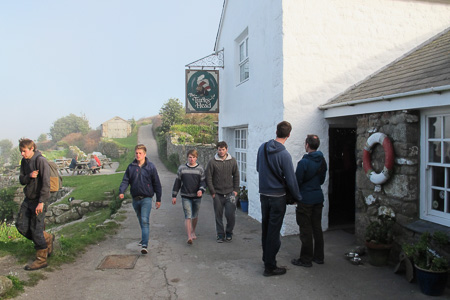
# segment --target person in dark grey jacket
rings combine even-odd
[[[162,189],[159,177],[155,166],[147,159],[146,154],[147,149],[144,145],[140,144],[135,147],[135,160],[128,166],[119,189],[119,198],[123,200],[125,191],[129,185],[131,186],[130,190],[133,200],[132,204],[137,216],[141,229],[141,240],[138,245],[142,246],[141,253],[146,254],[148,253],[149,227],[149,219],[152,206],[152,198],[156,193],[156,209],[159,209],[161,204]]]
[[[216,225],[217,239],[217,243],[222,243],[224,240],[228,242],[232,241],[233,230],[235,225],[236,197],[239,190],[239,185],[240,181],[238,168],[236,159],[231,156],[228,152],[228,147],[226,142],[222,141],[217,144],[217,154],[208,163],[206,170],[206,182],[211,194],[213,198]],[[227,223],[226,228],[224,231],[223,218],[224,210]]]
[[[292,259],[291,263],[298,266],[311,267],[313,262],[320,264],[324,264],[324,243],[321,222],[324,197],[321,187],[325,180],[327,169],[327,165],[322,152],[317,150],[320,144],[319,136],[315,135],[308,135],[305,142],[305,149],[307,153],[303,157],[297,164],[296,175],[302,199],[296,209],[296,219],[300,229],[301,250],[299,259]]]
[[[25,270],[36,270],[42,268],[47,267],[47,257],[52,253],[53,247],[54,235],[44,231],[45,203],[50,197],[50,167],[47,161],[36,148],[35,144],[32,140],[24,138],[19,141],[19,146],[22,156],[19,179],[21,184],[25,186],[24,190],[25,198],[21,205],[16,224],[17,231],[28,239],[33,241],[36,252],[36,260],[31,264],[25,266]]]
[[[257,170],[259,174],[259,189],[261,206],[262,222],[262,242],[263,260],[265,268],[263,275],[267,276],[282,275],[286,273],[286,268],[277,266],[276,256],[281,246],[280,233],[286,210],[286,190],[287,188],[298,203],[301,199],[296,180],[291,156],[284,146],[284,144],[289,137],[292,129],[291,124],[286,121],[282,121],[277,125],[276,138],[262,144],[258,150],[257,161]],[[281,177],[286,183],[282,182]]]

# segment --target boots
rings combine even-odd
[[[36,260],[30,265],[26,265],[24,269],[27,270],[35,270],[47,267],[47,257],[48,249],[40,249],[42,250],[37,250],[36,255]]]
[[[53,243],[56,235],[48,233],[44,231],[44,237],[46,241],[48,248],[47,247],[48,253],[48,255],[46,256],[50,257],[53,251]]]

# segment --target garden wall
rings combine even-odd
[[[200,144],[186,145],[188,144],[183,145],[175,144],[173,139],[175,138],[167,137],[167,157],[170,157],[170,155],[175,154],[179,157],[180,164],[183,164],[187,162],[186,154],[189,150],[194,149],[198,151],[198,163],[206,169],[207,164],[211,158],[213,158],[217,151],[215,144],[205,145]]]

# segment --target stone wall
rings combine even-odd
[[[177,154],[179,158],[181,164],[188,162],[186,157],[188,150],[194,149],[198,151],[198,158],[197,162],[205,168],[209,160],[215,156],[217,150],[215,145],[204,145],[200,144],[190,145],[182,145],[174,144],[173,138],[167,137],[167,154],[168,158],[171,154]]]
[[[108,207],[111,202],[110,200],[90,202],[85,201],[81,200],[73,200],[68,204],[64,204],[50,205],[47,209],[45,217],[45,224],[62,224],[70,222],[76,220],[80,219],[89,212],[97,210],[101,208]]]
[[[394,111],[381,113],[362,115],[357,118],[357,142],[356,149],[357,153],[356,194],[355,198],[356,203],[355,234],[358,242],[363,243],[365,230],[370,221],[376,219],[379,206],[385,206],[392,209],[396,216],[396,224],[394,228],[395,240],[395,251],[391,251],[393,256],[397,255],[401,244],[410,238],[414,234],[403,226],[410,223],[418,218],[419,206],[419,183],[420,117],[418,111]],[[376,132],[385,133],[392,141],[395,156],[394,169],[388,181],[378,187],[370,181],[366,175],[362,166],[362,160],[364,147],[369,136]],[[381,171],[384,165],[384,151],[381,145],[377,144],[372,149],[373,151],[371,157],[373,169],[377,172]]]

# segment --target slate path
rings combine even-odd
[[[368,263],[358,266],[352,265],[345,259],[343,254],[354,246],[354,236],[341,230],[325,232],[326,256],[325,265],[315,265],[311,268],[296,267],[290,264],[290,260],[298,255],[300,241],[297,236],[283,237],[278,263],[289,267],[285,276],[267,278],[262,276],[263,268],[260,245],[260,224],[238,209],[234,240],[230,243],[217,244],[215,240],[215,234],[212,202],[209,195],[204,197],[199,215],[198,238],[191,246],[187,245],[181,202],[174,207],[171,203],[171,190],[175,175],[167,171],[157,157],[156,143],[148,126],[140,127],[139,141],[147,146],[149,159],[156,164],[163,186],[163,201],[160,210],[152,209],[149,254],[140,256],[137,244],[140,238],[139,226],[130,203],[124,206],[128,216],[118,234],[91,247],[72,264],[67,264],[53,272],[45,272],[47,279],[40,281],[37,286],[29,288],[16,299],[242,299],[429,299],[421,294],[417,284],[409,284],[403,275],[394,274],[391,267],[372,267]],[[139,257],[133,269],[111,269],[101,270],[95,269],[107,255],[139,254]],[[449,297],[448,289],[446,295],[436,299]]]

